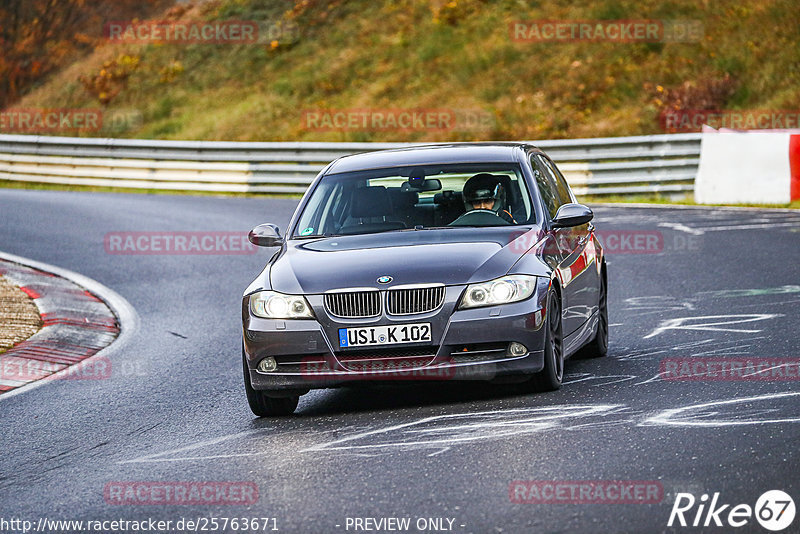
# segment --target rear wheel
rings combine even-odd
[[[270,397],[264,392],[253,389],[250,378],[249,370],[244,353],[242,357],[243,363],[244,380],[246,393],[249,406],[252,412],[259,417],[278,416],[284,416],[292,414],[298,405],[299,399],[299,395],[294,395],[283,397]]]
[[[601,279],[598,303],[598,318],[597,331],[595,336],[581,351],[581,357],[590,358],[603,357],[607,355],[608,349],[608,334],[609,328],[607,304],[607,284],[605,270]]]
[[[562,385],[564,370],[564,361],[563,342],[560,301],[556,293],[551,291],[548,296],[547,303],[547,316],[545,338],[544,361],[544,369],[532,377],[532,385],[539,391],[551,391],[558,390]]]

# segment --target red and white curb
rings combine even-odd
[[[123,346],[138,327],[138,315],[128,302],[114,291],[91,279],[71,271],[18,256],[0,252],[0,273],[34,299],[43,321],[43,327],[29,339],[18,344],[0,355],[0,401],[39,386],[50,380],[68,379],[109,378],[112,371],[109,356]]]

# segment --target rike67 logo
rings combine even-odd
[[[691,493],[677,493],[668,521],[667,526],[716,527],[724,526],[737,528],[750,524],[753,518],[764,528],[770,531],[782,531],[791,525],[796,514],[795,504],[791,496],[781,490],[771,490],[762,494],[757,500],[754,508],[747,504],[730,505],[721,501],[719,492],[715,492],[709,501],[709,494],[703,494],[698,501]]]

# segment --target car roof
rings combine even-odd
[[[428,164],[466,163],[483,163],[514,162],[518,161],[515,155],[517,151],[531,149],[538,151],[534,146],[526,143],[510,142],[505,143],[499,142],[483,143],[454,143],[411,146],[403,148],[368,152],[344,156],[334,161],[328,169],[326,174],[331,174],[365,170]]]

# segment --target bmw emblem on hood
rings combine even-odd
[[[390,276],[382,276],[377,279],[377,280],[378,283],[383,284],[387,284],[389,283],[394,279]]]

